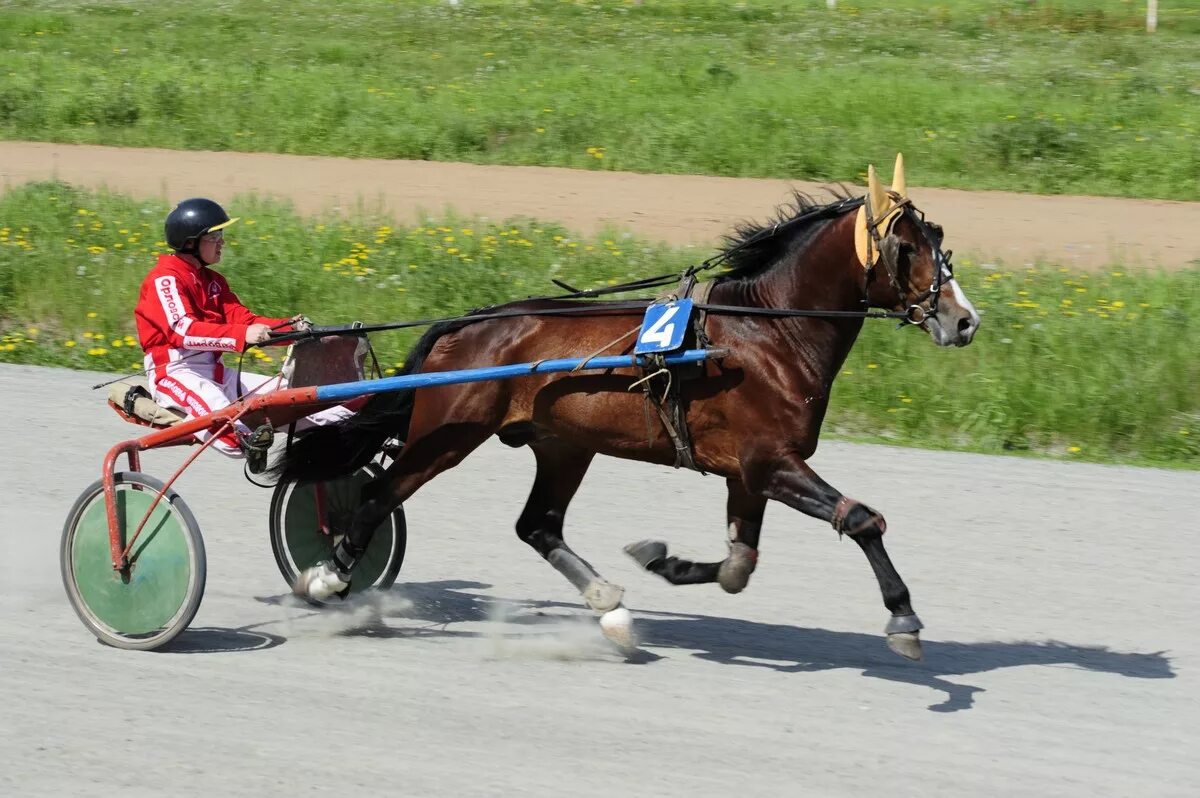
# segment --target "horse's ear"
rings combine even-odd
[[[873,164],[868,166],[868,195],[870,202],[870,212],[874,220],[882,219],[892,202],[882,187]]]
[[[855,246],[861,264],[868,269],[878,262],[881,253],[876,242],[890,233],[891,229],[901,212],[901,207],[896,206],[892,198],[882,186],[873,165],[868,166],[868,192],[863,205],[858,210],[855,226]],[[897,160],[898,192],[903,197],[904,180],[902,158]],[[871,224],[868,226],[868,212]]]
[[[896,158],[891,190],[902,198],[907,197],[906,186],[906,181],[904,173],[904,161],[902,153],[898,153]]]

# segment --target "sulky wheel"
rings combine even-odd
[[[60,552],[61,571],[69,600],[82,621],[103,643],[124,649],[150,650],[166,644],[188,626],[200,606],[206,579],[206,555],[198,525],[187,506],[173,490],[168,490],[151,514],[131,552],[128,571],[118,571],[113,568],[103,482],[98,480],[86,489],[72,507],[64,526]],[[164,483],[137,471],[114,474],[117,512],[122,543],[133,535]]]
[[[346,532],[361,501],[361,492],[364,486],[382,475],[383,469],[375,463],[369,463],[350,475],[328,482],[299,484],[287,481],[277,485],[272,497],[269,521],[272,550],[281,573],[290,587],[301,571],[331,557],[335,545]],[[355,567],[350,590],[354,594],[370,588],[386,589],[393,584],[403,563],[406,545],[406,525],[403,507],[398,507],[376,529],[367,550]]]

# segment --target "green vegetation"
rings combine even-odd
[[[885,163],[899,150],[908,154],[914,185],[1200,200],[1200,1],[1163,2],[1158,34],[1144,33],[1144,2],[1127,0],[843,0],[832,13],[821,0],[647,0],[640,4],[610,0],[464,0],[460,3],[364,0],[338,2],[239,0],[200,10],[193,4],[126,0],[12,0],[0,11],[0,137],[108,144],[565,166],[642,171],[857,181],[868,162]]]
[[[869,322],[838,382],[827,430],[845,436],[946,448],[1044,453],[1071,458],[1200,467],[1200,364],[1200,272],[1085,274],[1050,268],[1009,271],[965,260],[958,271],[962,285],[984,316],[976,343],[962,350],[938,350],[916,330],[896,331],[889,322]],[[429,220],[408,230],[369,220],[309,222],[280,205],[245,199],[234,206],[243,220],[230,230],[223,271],[249,307],[278,316],[302,311],[325,323],[358,319],[371,322],[443,315],[527,295],[553,292],[552,276],[583,287],[683,269],[711,253],[660,247],[615,233],[588,241],[550,224],[523,219],[500,225],[461,219]],[[43,183],[0,194],[0,219],[19,219],[0,228],[0,361],[119,371],[139,368],[141,354],[133,335],[132,311],[141,279],[153,263],[167,207]],[[398,366],[416,333],[384,333],[372,336],[386,367]],[[270,350],[255,365],[262,372],[278,364]]]

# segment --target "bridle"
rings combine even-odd
[[[919,326],[936,314],[941,290],[944,284],[953,278],[952,251],[948,250],[943,251],[923,212],[915,207],[910,198],[893,195],[893,208],[900,208],[902,216],[912,221],[928,244],[933,255],[934,276],[930,287],[917,295],[904,311],[904,321]],[[899,280],[897,257],[880,257],[890,283],[902,300],[909,293]],[[868,215],[867,229],[870,237],[869,245],[883,253],[883,241],[872,218]],[[868,273],[867,284],[871,282],[875,266],[871,266]]]

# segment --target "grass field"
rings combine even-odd
[[[856,181],[867,162],[884,162],[899,150],[910,156],[914,185],[1200,200],[1200,0],[1163,0],[1158,34],[1144,33],[1144,3],[1125,0],[843,0],[832,13],[822,0],[801,2],[700,0],[437,2],[234,0],[198,13],[194,4],[126,0],[9,0],[0,11],[0,137],[111,144],[568,166],[641,171]]]
[[[827,431],[847,437],[947,448],[1038,453],[1081,459],[1200,467],[1200,323],[1200,272],[1075,274],[1051,267],[1011,271],[965,260],[959,267],[960,281],[984,317],[976,342],[963,350],[938,350],[916,329],[895,330],[890,323],[869,321],[836,386]],[[595,286],[681,269],[711,253],[659,247],[616,232],[586,240],[556,226],[527,219],[491,225],[468,219],[431,220],[407,230],[373,220],[305,222],[284,206],[247,199],[236,204],[243,221],[231,229],[223,269],[246,304],[265,314],[288,315],[302,311],[326,324],[356,319],[370,322],[438,316],[520,297],[553,292],[552,276],[580,286]],[[164,246],[159,239],[165,206],[43,183],[0,194],[0,220],[21,219],[0,227],[0,362],[33,363],[117,371],[141,368],[131,315],[140,281]],[[387,369],[399,365],[415,334],[385,333],[373,336]],[[252,367],[265,372],[279,363],[259,350]]]

